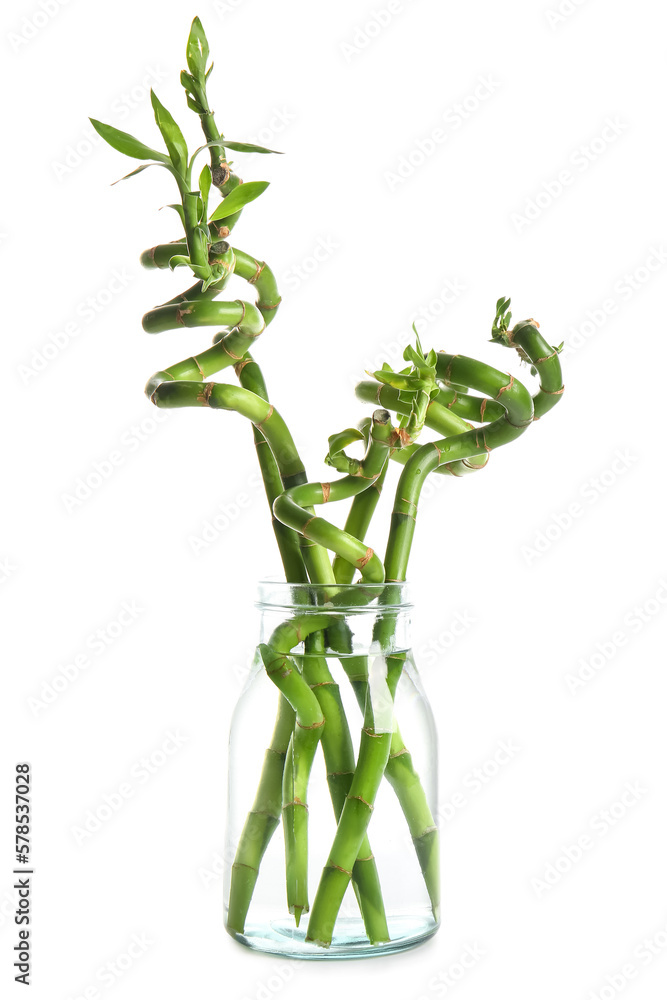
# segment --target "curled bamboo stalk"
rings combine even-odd
[[[313,506],[351,497],[368,489],[381,474],[395,438],[389,415],[386,410],[377,410],[373,415],[373,426],[366,455],[354,474],[331,483],[306,483],[286,490],[274,503],[274,513],[284,523],[296,530],[306,538],[330,550],[359,570],[367,582],[382,582],[384,573],[381,561],[371,548],[364,545],[356,538],[323,518],[314,516],[311,512]],[[335,582],[332,572],[331,582]]]
[[[485,454],[520,437],[532,422],[558,402],[563,392],[562,374],[557,349],[549,346],[539,332],[538,325],[531,320],[517,325],[513,331],[501,331],[493,338],[507,346],[518,347],[533,364],[540,381],[540,387],[534,398],[517,379],[467,357],[438,353],[436,369],[443,382],[469,386],[488,395],[492,401],[500,404],[504,412],[487,425],[421,447],[410,458],[401,475],[397,489],[385,562],[387,579],[399,581],[405,578],[414,531],[420,493],[427,475],[443,464]]]

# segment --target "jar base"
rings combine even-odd
[[[371,945],[366,935],[363,922],[360,918],[339,918],[333,940],[329,948],[323,948],[305,940],[306,928],[295,928],[293,918],[273,921],[269,924],[255,925],[249,924],[244,934],[229,932],[235,940],[252,949],[267,953],[308,960],[372,958],[399,952],[419,945],[435,934],[439,925],[430,915],[407,915],[389,919],[391,941]]]

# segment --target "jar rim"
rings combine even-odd
[[[256,604],[258,608],[277,608],[303,611],[310,606],[317,610],[348,611],[355,613],[377,613],[379,609],[399,608],[407,611],[413,606],[409,599],[409,583],[405,581],[386,581],[382,583],[337,583],[331,584],[291,583],[279,578],[269,578],[260,579],[257,586],[258,594]],[[313,595],[324,596],[326,600],[312,600]]]

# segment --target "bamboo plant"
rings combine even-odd
[[[406,580],[421,491],[430,473],[456,477],[482,471],[492,451],[518,438],[560,400],[563,391],[559,350],[546,342],[532,318],[511,326],[510,298],[499,298],[491,332],[494,343],[516,350],[540,384],[533,395],[518,379],[471,358],[423,349],[418,336],[405,353],[406,366],[398,372],[386,364],[357,386],[357,399],[377,407],[369,418],[331,437],[325,462],[341,476],[330,482],[310,482],[291,433],[268,394],[261,369],[251,352],[275,317],[281,300],[274,275],[267,263],[228,242],[244,208],[263,194],[268,182],[242,182],[229,154],[274,152],[264,147],[227,138],[219,131],[208,99],[209,47],[201,22],[195,17],[187,43],[187,69],[180,74],[187,105],[199,118],[205,141],[191,153],[179,125],[153,92],[150,97],[165,153],[109,125],[90,119],[100,136],[116,150],[142,162],[127,178],[155,165],[170,171],[180,197],[173,206],[184,232],[171,243],[157,245],[140,255],[147,269],[189,269],[195,280],[186,290],[143,316],[143,329],[153,334],[176,328],[216,327],[212,346],[151,376],[145,393],[158,408],[194,407],[235,411],[249,420],[286,582],[320,584],[335,608],[340,585],[351,585],[357,572],[362,583],[386,586]],[[438,830],[396,719],[390,731],[377,727],[366,657],[351,656],[345,622],[332,629],[330,617],[311,612],[285,621],[258,650],[267,674],[278,690],[278,712],[253,804],[241,836],[232,873],[227,928],[242,935],[265,851],[282,818],[285,844],[286,905],[296,924],[309,911],[306,940],[325,948],[330,945],[343,896],[352,882],[370,943],[381,944],[389,937],[380,881],[372,853],[370,819],[378,788],[385,777],[404,812],[436,920],[439,906]],[[312,765],[321,745],[337,829],[313,899],[308,884],[308,789]],[[328,645],[337,649],[364,718],[357,759],[341,695],[328,668],[323,632],[326,626]],[[401,466],[383,559],[365,540],[392,463]],[[392,699],[404,667],[405,653],[387,654],[387,688]],[[220,298],[235,275],[255,288],[252,298]],[[375,639],[390,651],[394,622],[390,613],[380,617]],[[350,499],[352,504],[342,529],[328,514],[332,503]],[[209,380],[224,369],[233,369],[237,384]],[[365,448],[363,459],[351,458],[345,450],[359,441]],[[294,651],[303,643],[308,655],[300,658]],[[424,430],[436,437],[421,444]],[[326,503],[327,517],[314,513]],[[208,157],[196,174],[197,159]]]

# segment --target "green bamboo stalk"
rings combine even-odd
[[[327,769],[327,780],[336,821],[340,819],[346,797],[350,789],[356,764],[350,733],[342,703],[339,686],[334,680],[330,672],[324,654],[325,644],[321,633],[314,633],[305,639],[304,678],[316,695],[326,722],[322,735],[322,747]],[[368,838],[364,836],[359,853],[352,870],[352,883],[362,915],[366,932],[372,945],[390,940],[378,872]]]
[[[282,813],[282,780],[286,755],[295,722],[295,711],[281,692],[278,714],[272,738],[266,752],[260,780],[253,805],[248,815],[241,834],[231,871],[230,890],[227,917],[227,926],[230,933],[243,934],[248,910],[255,888],[261,863],[269,843],[280,821]]]
[[[385,770],[385,776],[393,789],[406,818],[430,900],[435,921],[439,920],[440,896],[439,849],[438,832],[425,792],[396,722],[391,741],[390,751]],[[344,529],[363,541],[373,512],[378,501],[387,466],[375,485],[375,490],[367,490],[355,498]],[[345,655],[340,659],[363,713],[368,695],[368,661],[366,657],[354,657]],[[339,652],[350,653],[349,630],[340,622],[340,628],[329,628],[329,641]],[[334,570],[338,583],[350,583],[355,568],[337,557],[334,561]],[[390,452],[391,458],[411,448]]]
[[[360,467],[363,471],[331,483],[306,483],[285,491],[274,503],[274,512],[281,521],[299,532],[306,538],[332,551],[361,571],[363,578],[369,582],[382,582],[384,575],[381,561],[371,548],[365,546],[354,537],[320,517],[313,516],[309,508],[332,501],[346,499],[366,490],[379,477],[388,459],[388,455],[395,438],[389,415],[386,410],[377,410],[373,416],[373,428],[366,457]],[[330,582],[335,582],[332,572]]]
[[[277,519],[273,513],[273,502],[284,490],[279,468],[267,440],[259,428],[253,424],[253,436],[266,496],[272,516],[272,527],[275,535],[284,569],[286,581],[293,583],[306,583],[308,579],[302,556],[300,545],[300,536]],[[250,354],[246,354],[243,360],[235,365],[235,371],[242,387],[268,402],[266,386],[260,367]]]
[[[313,903],[306,938],[322,947],[330,946],[337,916],[346,890],[352,877],[352,869],[363,842],[373,809],[375,800],[387,763],[391,746],[391,732],[377,732],[371,699],[367,698],[357,765],[339,821],[336,833]],[[387,686],[392,699],[404,664],[405,653],[387,656]]]
[[[380,498],[389,465],[388,461],[377,479],[364,491],[354,497],[344,526],[345,532],[363,542]],[[342,584],[352,584],[356,566],[336,554],[333,561],[333,571],[336,582]],[[394,449],[390,449],[388,457],[393,457],[396,453]]]
[[[406,819],[430,899],[435,920],[439,920],[440,894],[439,853],[438,832],[425,792],[403,739],[396,721],[384,774],[396,795]],[[373,512],[378,501],[387,466],[376,483],[376,490],[367,490],[355,498],[344,529],[363,541]],[[340,659],[363,713],[369,696],[368,681],[368,658],[345,655]],[[328,633],[330,644],[340,652],[350,653],[349,631],[341,622],[339,628],[330,628]],[[338,583],[350,583],[354,568],[349,563],[334,559],[334,569]],[[389,453],[393,457],[410,448]]]
[[[282,788],[285,761],[295,722],[295,713],[285,696],[280,692],[277,718],[271,743],[266,754],[254,803],[241,833],[231,871],[227,924],[230,931],[242,934],[264,854],[282,815]],[[307,581],[297,535],[274,518],[273,527],[287,580],[296,583]],[[282,482],[277,464],[266,439],[254,425],[253,431],[263,483],[270,509],[277,495],[282,491]],[[263,398],[267,395],[261,369],[247,354],[237,374],[244,388]]]
[[[291,737],[283,774],[282,808],[285,837],[287,895],[289,912],[294,915],[297,927],[302,913],[308,910],[308,833],[307,792],[309,776],[318,742],[321,738],[325,720],[317,699],[298,670],[292,658],[280,652],[272,645],[260,644],[259,649],[267,674],[291,705],[296,715],[296,724]],[[313,627],[322,628],[327,624],[325,617],[323,622],[312,621]]]
[[[431,903],[434,919],[439,920],[440,891],[438,836],[436,825],[422,784],[401,734],[398,723],[395,718],[390,750],[385,770],[385,775],[397,798],[406,819]],[[343,655],[341,661],[358,703],[363,714],[369,697],[368,657],[349,655],[352,647],[346,623],[342,622],[336,627],[330,627],[328,631],[330,645]]]

